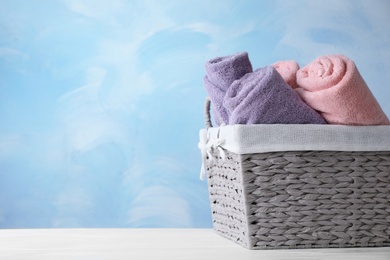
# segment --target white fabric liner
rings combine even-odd
[[[237,154],[260,153],[282,151],[305,151],[310,150],[333,151],[390,151],[390,126],[354,126],[301,124],[297,125],[291,124],[264,124],[262,125],[231,125],[223,126],[218,128],[202,129],[200,132],[201,139],[209,131],[209,141],[212,143],[223,141],[220,146],[228,150]]]

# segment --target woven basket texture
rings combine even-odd
[[[390,152],[303,151],[262,153],[239,155],[225,150],[226,156],[224,161],[216,150],[211,150],[212,158],[205,158],[205,164],[208,176],[209,195],[215,232],[249,249],[277,249],[347,247],[375,247],[390,246]]]

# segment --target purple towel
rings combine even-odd
[[[204,85],[213,105],[213,116],[215,124],[223,123],[228,124],[229,120],[228,113],[223,106],[223,100],[226,92],[230,85],[236,80],[242,78],[245,74],[253,71],[247,52],[242,52],[233,55],[215,58],[207,62],[205,66],[206,71],[206,75],[204,79]]]
[[[258,69],[252,73],[248,73],[239,80],[234,81],[226,93],[223,103],[229,114],[229,124],[326,124],[326,121],[314,110],[304,103],[296,92],[285,82],[280,74],[272,66],[268,66],[263,68]]]

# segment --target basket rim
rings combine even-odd
[[[221,147],[237,154],[263,153],[268,152],[291,151],[390,151],[390,125],[372,126],[356,126],[334,125],[298,124],[259,124],[257,125],[229,125],[218,127],[211,127],[207,129],[201,129],[199,133],[201,142],[216,144]]]

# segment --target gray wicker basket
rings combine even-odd
[[[210,126],[209,103],[206,107],[206,122],[207,128],[200,131],[200,146],[203,156],[203,169],[207,176],[213,225],[215,232],[249,249],[281,249],[306,248],[390,246],[390,126],[358,127],[323,125],[242,125],[215,127]]]

